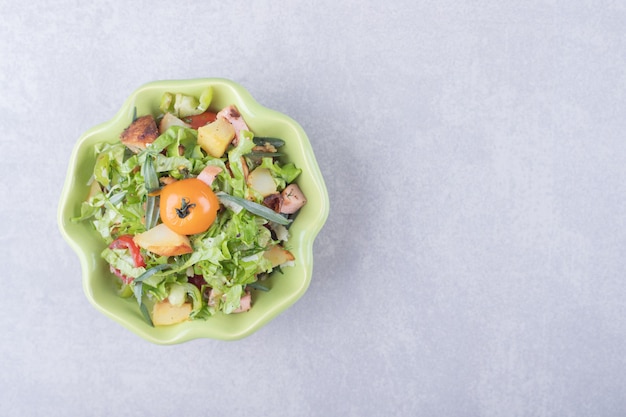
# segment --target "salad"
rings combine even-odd
[[[307,199],[294,181],[302,171],[292,163],[281,161],[284,139],[255,136],[234,104],[221,109],[210,109],[213,93],[209,86],[199,97],[181,93],[164,93],[159,104],[160,113],[136,116],[115,142],[97,144],[94,149],[96,157],[88,198],[82,203],[80,215],[72,220],[90,222],[106,244],[100,256],[108,263],[118,294],[122,297],[134,297],[142,314],[149,323],[156,326],[170,325],[187,320],[206,319],[217,313],[229,314],[245,312],[252,308],[254,291],[269,291],[263,282],[273,271],[292,265],[295,259],[288,247],[289,226]]]

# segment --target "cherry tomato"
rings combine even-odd
[[[160,197],[160,216],[162,221],[172,230],[180,234],[189,235],[201,233],[207,230],[215,220],[219,206],[219,201],[209,185],[196,178],[190,178],[177,181],[167,185],[161,190]]]
[[[191,125],[191,128],[196,129],[203,126],[216,120],[216,113],[208,111],[197,115],[190,116],[185,118],[185,121]]]

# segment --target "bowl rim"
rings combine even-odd
[[[57,209],[57,225],[62,236],[77,255],[80,261],[83,292],[89,301],[98,311],[139,336],[153,343],[171,345],[204,338],[223,340],[237,340],[248,336],[259,330],[301,298],[310,285],[313,267],[313,243],[328,218],[330,206],[327,189],[308,137],[300,124],[287,115],[261,105],[242,85],[225,78],[208,78],[178,79],[163,79],[145,83],[134,90],[124,101],[113,117],[88,129],[82,133],[72,148]],[[197,326],[193,329],[181,327],[179,332],[173,332],[168,336],[158,335],[145,326],[138,326],[128,322],[123,316],[103,306],[96,300],[90,282],[89,270],[90,254],[86,252],[68,230],[67,225],[70,221],[68,215],[74,212],[71,206],[72,198],[72,182],[78,171],[77,167],[79,152],[93,136],[103,132],[127,118],[133,111],[133,105],[141,95],[152,90],[163,91],[197,90],[208,85],[221,86],[231,91],[237,98],[237,106],[242,114],[266,114],[283,120],[298,133],[298,145],[302,148],[303,156],[306,160],[308,172],[320,198],[320,207],[309,227],[304,230],[305,239],[301,239],[308,261],[305,267],[306,276],[300,287],[288,298],[266,310],[265,314],[238,331],[228,332],[206,326],[206,332]]]

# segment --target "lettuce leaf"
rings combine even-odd
[[[281,190],[285,188],[287,184],[291,183],[301,174],[301,169],[297,168],[293,163],[281,164],[277,161],[272,158],[264,157],[262,161],[260,166],[266,168],[271,172],[272,176],[276,181],[278,185],[278,189]]]
[[[126,249],[111,249],[107,247],[102,251],[101,256],[114,268],[120,271],[124,275],[128,277],[136,278],[140,276],[146,271],[144,267],[135,267],[132,257]]]
[[[163,94],[160,105],[160,110],[164,113],[170,112],[180,118],[200,114],[207,110],[212,100],[213,94],[213,89],[209,86],[201,94],[198,99],[194,96],[181,93],[173,93],[167,92]]]
[[[240,132],[239,140],[236,146],[228,152],[228,159],[230,171],[232,173],[232,177],[228,176],[227,180],[228,180],[232,194],[245,199],[247,192],[247,187],[244,175],[244,170],[242,157],[250,152],[254,146],[253,139],[254,135],[250,132],[245,130]]]

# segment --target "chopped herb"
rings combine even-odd
[[[291,221],[291,220],[279,214],[267,207],[251,201],[222,192],[218,192],[217,195],[219,199],[239,205],[250,212],[266,219],[282,225],[288,225]]]

